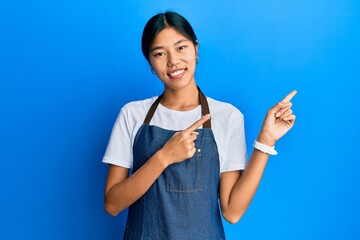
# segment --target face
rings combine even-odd
[[[196,67],[196,61],[198,46],[194,46],[193,42],[173,28],[165,28],[156,36],[153,43],[150,47],[150,64],[159,78],[165,85],[166,88],[177,90],[186,87],[191,83],[195,82],[194,75]]]

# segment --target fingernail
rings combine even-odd
[[[210,114],[206,114],[206,115],[202,117],[206,118],[210,119]]]
[[[275,117],[279,117],[281,114],[281,112],[277,112],[275,116]]]

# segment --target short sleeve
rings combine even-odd
[[[127,119],[127,113],[124,107],[120,112],[117,118],[113,127],[108,145],[105,154],[103,158],[103,163],[113,164],[119,166],[127,168],[132,168],[132,144],[131,131]]]
[[[221,167],[220,172],[224,172],[237,170],[241,170],[245,169],[247,161],[247,152],[245,136],[244,120],[244,116],[240,111],[236,109],[236,110],[232,112],[230,119],[228,133],[228,145],[226,151],[225,158]]]

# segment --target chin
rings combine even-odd
[[[167,83],[165,83],[165,86],[168,88],[175,90],[179,90],[187,87],[191,85],[191,83],[195,80],[183,80],[178,82],[172,81],[171,81]]]

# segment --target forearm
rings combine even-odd
[[[241,217],[244,213],[250,204],[255,194],[260,182],[268,160],[269,155],[258,150],[254,149],[252,153],[249,161],[245,170],[241,176],[236,181],[229,195],[227,205],[224,206],[223,212],[230,220],[230,222],[237,222]],[[257,140],[269,146],[273,146],[275,142],[264,137],[260,135]]]
[[[249,162],[245,170],[242,175],[237,181],[234,186],[231,192],[227,208],[227,212],[230,212],[237,220],[240,219],[250,204],[255,194],[258,187],[268,160],[269,155],[254,149]]]
[[[108,213],[114,216],[115,215],[127,208],[142,196],[143,196],[160,175],[166,168],[167,164],[164,160],[162,153],[159,151],[151,157],[144,165],[129,177],[122,181],[112,186],[105,196],[105,208]]]

